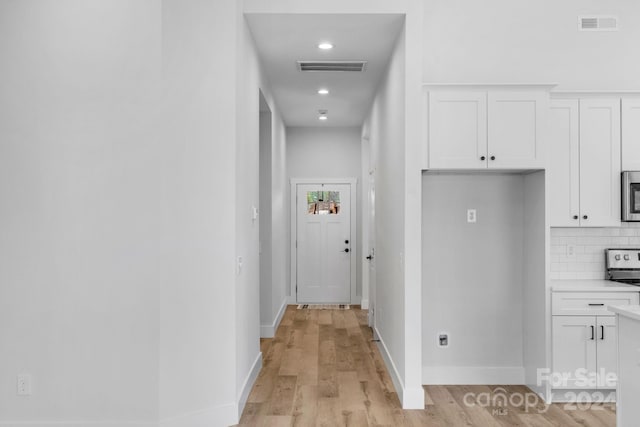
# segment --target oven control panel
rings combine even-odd
[[[640,249],[607,249],[605,252],[606,269],[640,269]]]

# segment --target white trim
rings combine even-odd
[[[131,426],[140,427],[142,426],[147,427],[156,427],[158,423],[149,421],[130,421],[126,420],[94,421],[79,421],[75,420],[73,421],[0,421],[0,426],[14,427],[17,426],[42,427],[57,426],[80,426],[103,427],[127,427]]]
[[[223,426],[234,425],[239,421],[238,416],[238,404],[230,403],[183,414],[163,419],[159,423],[159,427],[191,427],[214,426]]]
[[[467,367],[445,366],[423,366],[422,383],[427,384],[450,385],[517,385],[524,384],[524,367]]]
[[[288,303],[288,298],[290,297],[285,297],[282,304],[276,317],[271,325],[261,325],[261,333],[260,338],[273,338],[278,327],[286,310]]]
[[[374,340],[376,336],[378,340],[378,347],[385,363],[399,398],[402,403],[403,397],[404,384],[395,365],[383,339],[376,327],[374,327]]]
[[[374,326],[374,339],[379,339],[378,347],[382,356],[397,393],[403,409],[424,409],[424,390],[421,388],[406,388],[393,360],[383,339],[378,330]]]
[[[297,256],[296,252],[297,228],[297,199],[296,194],[298,184],[341,184],[350,185],[350,209],[351,213],[350,238],[350,242],[357,242],[357,185],[358,179],[353,177],[348,178],[290,178],[290,221],[291,239],[290,243],[291,265],[291,273],[290,292],[293,302],[289,301],[289,303],[297,304],[296,280],[297,274]],[[358,299],[356,294],[357,280],[357,260],[360,255],[356,249],[354,252],[355,256],[351,257],[350,304],[358,304]]]
[[[247,400],[262,367],[262,354],[263,353],[259,352],[246,379],[245,380],[240,392],[238,399],[237,408],[238,409],[237,414],[239,420],[245,407]]]
[[[366,310],[370,309],[369,308],[369,300],[367,299],[362,299],[361,302],[361,309]]]

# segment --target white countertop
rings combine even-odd
[[[609,311],[613,312],[621,316],[624,316],[635,320],[640,321],[640,305],[627,305],[623,306],[611,306],[607,307]]]
[[[600,280],[551,280],[551,290],[556,291],[595,292],[630,292],[628,291],[640,292],[640,286],[631,285],[602,279]]]

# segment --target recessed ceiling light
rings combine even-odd
[[[324,89],[319,89],[317,93],[321,95],[325,95],[329,94],[329,91],[330,90],[322,88]]]
[[[333,44],[327,42],[323,42],[318,45],[319,50],[320,49],[325,50],[329,50],[333,48]]]

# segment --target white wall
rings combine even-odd
[[[404,29],[399,38],[390,63],[388,71],[377,93],[366,127],[374,163],[376,192],[375,209],[376,257],[375,324],[375,328],[391,361],[390,371],[397,382],[404,378],[405,364],[405,352],[404,295],[405,289],[403,263],[404,242],[405,164],[404,154],[405,146],[405,90],[404,66],[405,62],[405,36]],[[396,388],[402,388],[403,384],[396,384]]]
[[[158,287],[168,279],[165,226],[167,218],[166,179],[168,160],[154,130],[160,69],[160,3],[154,0],[124,1],[25,0],[0,2],[0,53],[2,60],[0,87],[0,337],[0,423],[59,422],[66,425],[112,420],[111,425],[126,425],[128,421],[146,425],[158,417]],[[16,374],[31,373],[34,393],[29,397],[16,397]]]
[[[635,51],[640,37],[640,2],[624,0],[615,0],[604,2],[597,0],[579,0],[520,2],[505,0],[493,0],[478,2],[455,0],[424,1],[424,45],[423,76],[424,82],[449,82],[516,83],[529,82],[558,83],[560,89],[605,90],[638,89],[640,70],[640,57],[629,53]],[[620,32],[578,32],[578,17],[583,14],[615,15],[619,16]]]
[[[357,188],[357,194],[361,195],[361,133],[359,128],[322,127],[312,128],[292,127],[287,129],[287,168],[289,179],[294,178],[346,178],[353,177],[358,179]],[[356,216],[357,220],[355,253],[357,269],[356,278],[356,293],[358,297],[362,297],[362,268],[363,264],[362,249],[362,216],[361,199],[357,196],[356,203]]]
[[[235,1],[162,0],[163,93],[162,135],[155,156],[161,156],[163,168],[162,183],[164,188],[163,199],[167,213],[164,220],[167,234],[168,270],[161,288],[160,323],[159,411],[160,424],[187,426],[202,423],[230,424],[237,420],[236,397],[238,372],[248,354],[237,360],[238,341],[247,334],[238,323],[236,308],[244,302],[238,301],[237,288],[235,270],[236,235],[240,234],[236,228],[236,144],[245,146],[236,129],[237,99],[237,45],[229,40],[237,40],[239,12]],[[227,67],[218,66],[222,57]],[[243,245],[242,235],[238,247]]]
[[[521,383],[523,379],[523,316],[524,180],[523,175],[489,174],[424,174],[423,181],[423,345],[424,380],[426,384],[469,383],[483,379],[485,383]],[[438,334],[442,332],[449,333],[449,347],[438,348]],[[467,223],[467,209],[477,209],[477,223]],[[538,286],[544,291],[544,279]]]

